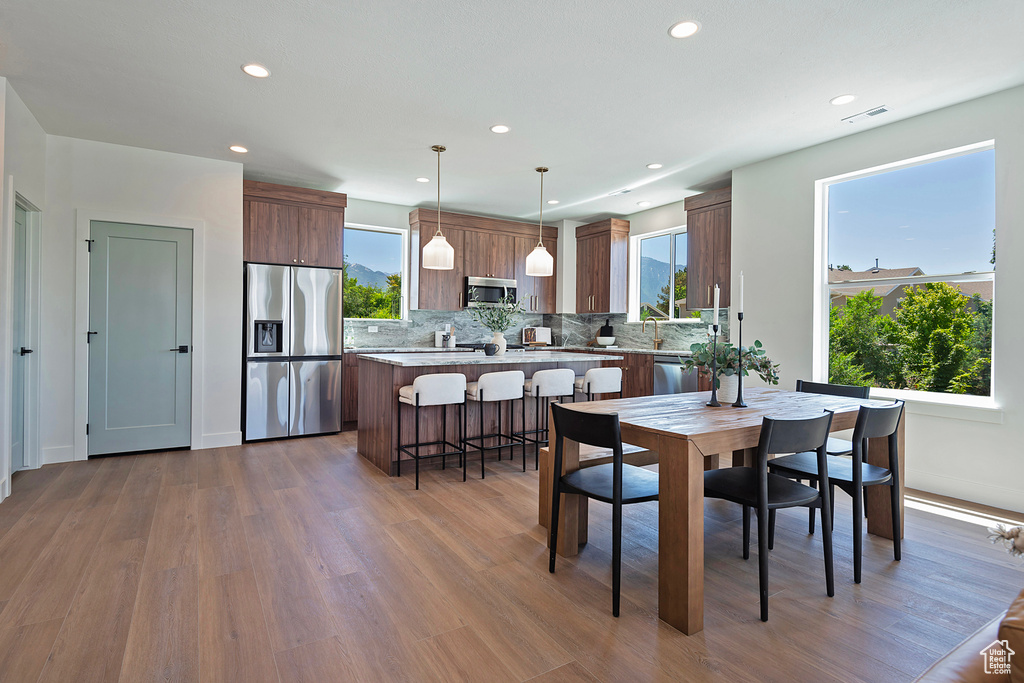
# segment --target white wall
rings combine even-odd
[[[76,433],[84,435],[84,424],[75,424],[75,359],[84,341],[75,335],[76,257],[82,247],[76,235],[78,216],[99,213],[132,221],[136,215],[158,220],[201,222],[203,227],[202,320],[193,321],[206,343],[196,346],[193,369],[198,368],[203,409],[199,444],[193,438],[193,448],[214,447],[240,443],[240,383],[242,283],[242,164],[56,136],[48,136],[46,148],[46,215],[42,234],[43,272],[42,341],[40,350],[42,403],[41,434],[44,462],[71,460]]]
[[[664,205],[623,217],[630,222],[630,235],[633,236],[678,227],[686,224],[686,214],[683,200],[670,204]]]
[[[38,209],[45,210],[45,153],[46,135],[34,117],[5,78],[0,78],[0,299],[0,358],[11,359],[11,310],[14,197],[19,194]],[[0,363],[0,436],[0,496],[1,500],[9,491],[8,473],[10,458],[10,442],[11,386],[10,363]],[[28,243],[28,295],[31,303],[37,302],[39,274],[34,267],[39,247],[34,220],[29,226]],[[38,355],[24,357],[29,394],[26,398],[26,418],[31,422],[35,417],[39,399],[32,391],[38,376]],[[30,305],[26,329],[28,346],[36,346],[38,326]],[[31,464],[39,444],[31,434],[31,423],[25,435],[26,461]]]
[[[1024,262],[1024,194],[1020,189],[1024,179],[1024,86],[1006,91],[734,170],[732,198],[732,258],[733,292],[738,286],[738,274],[743,269],[746,279],[746,323],[750,334],[764,341],[773,359],[781,363],[782,386],[792,386],[797,378],[811,377],[814,328],[812,297],[816,281],[814,270],[815,180],[991,139],[996,141],[996,218],[999,267],[996,282],[994,330],[994,384],[996,409],[962,408],[919,403],[907,405],[907,484],[911,487],[1015,510],[1024,510],[1024,458],[1020,455],[1024,432],[1024,365],[1016,361],[1015,345],[1024,332],[1024,273],[1015,265]]]
[[[575,232],[577,227],[586,224],[579,221],[563,220],[555,224],[558,229],[557,257],[556,270],[556,305],[555,312],[560,313],[575,313],[576,295],[576,243]]]
[[[347,223],[402,229],[408,232],[410,228],[409,215],[415,207],[362,200],[348,197],[345,219]]]

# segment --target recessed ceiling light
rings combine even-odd
[[[646,168],[651,170],[655,170],[659,169],[663,167],[663,165],[659,163],[651,163],[646,166]]]
[[[500,134],[508,133],[510,131],[510,127],[506,125],[502,124],[498,124],[490,127],[491,132],[495,133]]]
[[[416,181],[422,183],[426,183],[430,182],[430,179],[425,177],[418,177],[417,176]]]
[[[270,75],[270,71],[262,65],[255,63],[244,64],[241,68],[244,72],[249,75],[256,78],[265,78]]]
[[[233,145],[229,147],[230,151],[241,154],[244,154],[248,152],[248,150],[246,147],[239,145]]]
[[[697,22],[688,20],[674,24],[669,30],[669,35],[674,38],[685,38],[693,35],[700,30],[700,24]]]
[[[856,96],[852,94],[845,94],[832,98],[830,101],[831,104],[836,106],[843,105],[850,103],[856,100]]]
[[[639,201],[641,202],[637,202],[637,206],[642,207],[648,207],[652,204],[651,203],[650,201]]]
[[[547,201],[547,204],[551,205],[555,205],[559,204],[559,200],[552,199]]]

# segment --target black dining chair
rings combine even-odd
[[[827,474],[822,475],[814,454],[803,452],[774,459],[767,464],[771,472],[790,478],[827,481],[830,495],[837,486],[853,498],[853,524],[854,582],[861,583],[862,565],[864,503],[864,487],[882,485],[891,487],[891,512],[893,528],[894,560],[901,560],[898,449],[897,433],[905,403],[898,401],[890,406],[875,407],[861,406],[854,430],[852,458],[827,456]],[[887,438],[889,457],[888,469],[867,463],[868,442],[872,438]],[[774,533],[774,518],[770,520],[772,528],[770,535]]]
[[[830,395],[867,400],[869,396],[870,387],[813,382],[797,379],[796,384],[796,391],[800,392]],[[826,446],[826,454],[843,456],[852,454],[852,442],[838,437],[829,436]],[[808,532],[813,534],[815,522],[815,511],[812,507],[808,512]],[[834,496],[830,497],[834,506]],[[833,523],[834,521],[834,507],[833,508]]]
[[[827,596],[834,597],[833,555],[828,487],[822,482],[827,480],[828,464],[825,446],[832,419],[832,412],[826,411],[821,416],[804,419],[783,419],[763,418],[754,467],[735,467],[704,472],[704,497],[728,500],[743,506],[743,558],[749,560],[750,513],[752,508],[756,511],[758,524],[758,549],[760,604],[760,617],[763,622],[768,620],[768,579],[769,515],[778,509],[792,507],[820,507],[822,511],[823,543]],[[823,475],[817,489],[769,472],[768,465],[770,455],[812,450]]]
[[[557,435],[555,442],[550,530],[550,550],[549,571],[554,574],[557,548],[557,535],[561,494],[578,494],[612,505],[612,610],[615,617],[619,617],[621,565],[622,505],[658,500],[659,478],[657,473],[623,462],[622,442],[618,415],[584,412],[565,407],[559,404],[550,404],[551,415]],[[584,444],[613,450],[613,462],[581,469],[561,475],[563,459],[563,443],[566,438]]]

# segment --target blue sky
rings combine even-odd
[[[857,271],[872,268],[877,257],[881,268],[919,267],[927,274],[954,273],[991,270],[992,231],[995,226],[995,197],[994,150],[987,150],[835,184],[829,188],[828,242],[829,246],[828,262],[833,265],[847,264]]]
[[[400,272],[401,268],[402,246],[402,238],[399,234],[350,229],[344,229],[344,251],[347,261],[360,264],[368,268],[390,274]]]

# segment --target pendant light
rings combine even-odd
[[[454,266],[454,249],[447,241],[441,231],[440,179],[440,154],[446,150],[445,146],[435,145],[430,148],[437,153],[438,164],[437,185],[437,231],[429,243],[423,247],[421,266],[427,269],[440,270],[452,270]]]
[[[543,193],[543,174],[549,170],[547,167],[536,167],[536,171],[541,174],[540,189],[540,213],[538,233],[538,243],[534,250],[526,258],[526,276],[549,277],[553,275],[553,258],[544,245],[542,239],[544,198]]]

